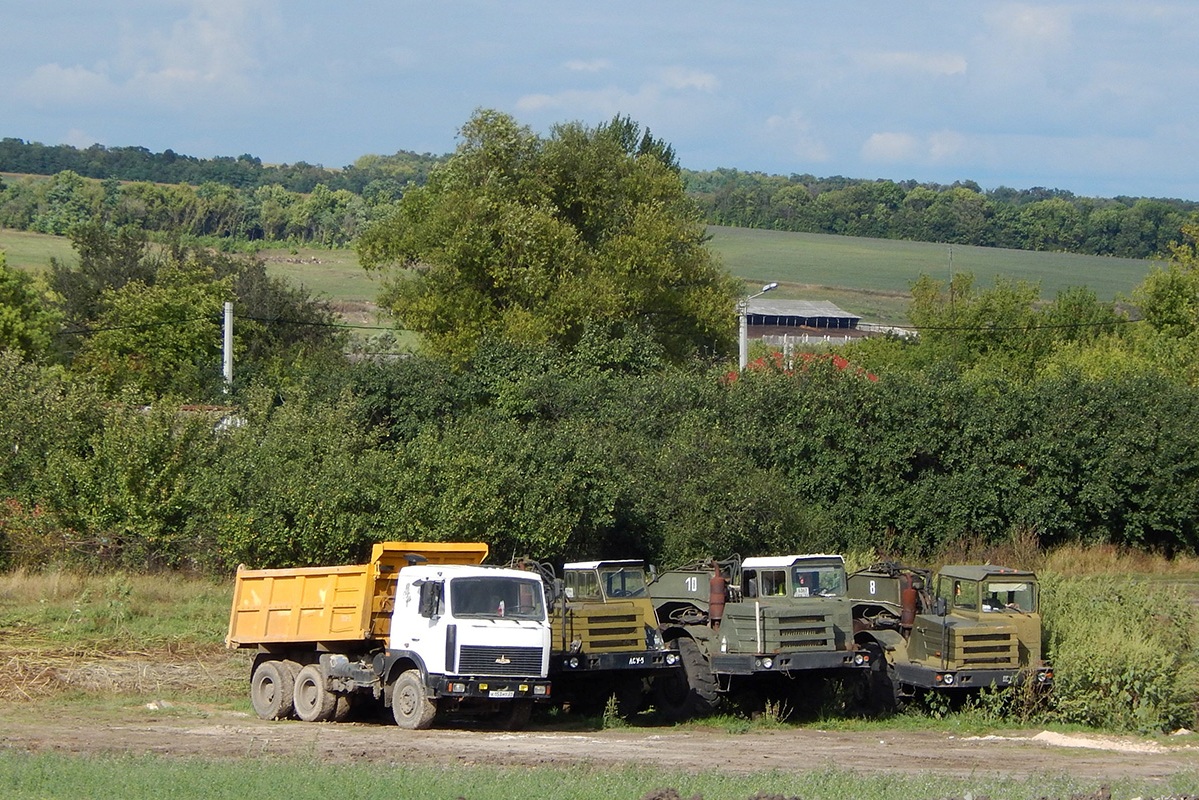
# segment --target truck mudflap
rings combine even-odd
[[[711,656],[711,671],[718,675],[743,675],[831,670],[868,670],[872,654],[863,649],[847,651],[823,651],[762,654],[740,654],[716,653]]]
[[[438,676],[430,676],[432,695],[439,698],[478,699],[500,700],[521,699],[529,699],[537,701],[548,701],[551,697],[551,682],[546,679],[535,678],[523,679],[508,677],[493,678]]]
[[[681,663],[679,652],[672,650],[651,651],[640,650],[624,652],[604,653],[590,653],[584,652],[556,654],[550,660],[550,674],[570,674],[594,671],[614,671],[651,672],[676,669]]]
[[[1053,681],[1053,671],[1049,666],[1032,669],[959,669],[937,670],[921,665],[900,663],[893,666],[895,679],[904,684],[923,689],[950,690],[965,690],[989,688],[1003,688],[1019,685],[1031,680],[1039,688],[1049,689]]]

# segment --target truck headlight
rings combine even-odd
[[[665,654],[665,663],[669,666],[677,666],[680,662],[680,658],[678,652],[670,651]]]
[[[762,667],[767,670],[772,669],[773,665],[773,659],[769,657],[766,657],[761,660]]]
[[[856,653],[853,659],[853,663],[858,666],[861,666],[866,663],[866,657],[861,653]]]
[[[941,679],[944,685],[949,686],[954,684],[955,680],[954,675],[950,674],[944,674]]]
[[[569,669],[577,669],[580,664],[580,659],[576,656],[572,656],[564,660],[564,666]]]

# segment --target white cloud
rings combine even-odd
[[[1067,46],[1072,35],[1072,23],[1070,10],[1064,6],[1050,7],[1023,4],[1007,4],[985,14],[985,19],[995,34],[1002,38],[1006,45],[1014,46],[1021,50],[1033,50],[1042,51]]]
[[[775,114],[766,119],[765,128],[768,136],[773,140],[782,144],[792,154],[806,161],[823,162],[829,158],[828,148],[813,132],[813,125],[802,112],[794,111],[785,116]]]
[[[567,70],[577,72],[586,72],[593,73],[607,70],[611,67],[611,63],[605,59],[594,59],[589,61],[581,60],[572,60],[565,63],[564,65]]]
[[[93,144],[102,143],[99,138],[91,135],[77,128],[73,128],[66,133],[62,138],[62,143],[81,149],[85,149]]]
[[[262,9],[262,3],[247,3],[240,0],[194,0],[185,15],[166,28],[145,30],[128,21],[115,53],[107,53],[92,65],[48,63],[36,67],[19,85],[20,93],[40,105],[108,104],[118,106],[150,102],[194,108],[197,101],[218,96],[227,103],[249,95],[252,74],[259,63],[253,53],[256,25],[260,30],[264,21],[253,11]]]
[[[922,137],[902,132],[877,132],[872,134],[862,146],[860,153],[862,159],[870,163],[893,164],[916,164],[930,166],[960,164],[964,158],[978,149],[971,139],[957,131],[941,130]]]
[[[64,67],[56,63],[40,65],[18,85],[18,93],[36,105],[101,104],[112,94],[114,88],[105,74],[79,66]]]
[[[573,89],[552,93],[527,94],[517,99],[516,106],[518,110],[527,111],[557,110],[572,113],[591,111],[609,115],[621,113],[643,114],[656,108],[662,103],[699,92],[710,94],[718,88],[719,82],[712,74],[676,67],[662,71],[652,80],[631,91],[612,86],[599,89]]]
[[[656,83],[660,87],[673,90],[681,90],[694,89],[705,92],[712,92],[718,89],[720,84],[716,77],[710,73],[678,67],[665,69]]]
[[[894,132],[879,132],[871,135],[864,144],[861,151],[861,156],[866,162],[887,163],[900,163],[913,161],[919,158],[922,147],[917,138],[909,134]]]
[[[130,90],[145,92],[160,100],[188,102],[190,93],[219,91],[227,99],[247,91],[252,71],[259,64],[253,53],[253,32],[260,19],[252,13],[261,3],[246,3],[241,0],[196,0],[189,14],[172,25],[169,31],[153,32],[140,41],[126,41],[125,46],[135,70],[127,85]]]
[[[959,53],[884,52],[858,54],[858,59],[861,64],[871,70],[890,73],[901,72],[947,76],[964,74],[967,70],[967,59]]]

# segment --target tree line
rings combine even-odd
[[[305,164],[266,165],[252,155],[204,159],[135,147],[92,147],[48,146],[10,138],[0,140],[0,171],[46,176],[50,179],[16,178],[0,183],[0,226],[61,234],[73,223],[102,212],[121,224],[135,224],[152,231],[176,231],[233,242],[313,242],[337,247],[349,243],[371,219],[384,215],[410,189],[423,186],[445,157],[402,151],[390,156],[366,155],[341,170]],[[1162,256],[1199,205],[1193,200],[1130,197],[1086,198],[1061,189],[999,187],[985,191],[973,180],[943,184],[803,175],[782,176],[724,168],[710,171],[679,170],[687,192],[708,224],[1136,258]]]
[[[48,176],[69,171],[88,178],[175,184],[184,183],[195,185],[213,183],[250,190],[264,186],[279,186],[291,192],[312,192],[319,183],[335,191],[342,189],[363,195],[372,182],[405,184],[422,182],[434,165],[444,160],[443,156],[402,151],[389,156],[367,155],[344,167],[330,168],[301,161],[293,164],[264,164],[260,158],[249,154],[234,157],[224,156],[207,159],[175,153],[171,148],[157,154],[143,147],[106,147],[96,143],[84,149],[66,145],[49,145],[9,137],[0,139],[0,172]]]
[[[487,541],[499,556],[527,555],[544,560],[637,556],[665,565],[700,557],[823,550],[921,558],[963,541],[1106,542],[1168,552],[1199,551],[1199,226],[1188,223],[1165,261],[1134,291],[1135,315],[1081,287],[1044,299],[1035,285],[1001,280],[985,289],[960,272],[948,284],[924,276],[913,285],[910,317],[921,332],[917,339],[877,338],[788,362],[759,350],[760,366],[739,374],[733,366],[736,286],[705,253],[702,216],[688,200],[673,150],[625,118],[598,126],[562,125],[543,138],[496,112],[480,112],[465,125],[463,142],[443,171],[362,233],[356,244],[365,263],[387,275],[381,302],[425,344],[405,359],[352,360],[328,306],[267,276],[260,261],[176,242],[153,247],[145,231],[96,218],[71,232],[79,264],[53,263],[41,278],[0,266],[0,448],[0,558],[7,567],[70,563],[92,567],[191,568],[222,574],[234,567],[354,562],[381,538]],[[220,376],[220,305],[235,302],[236,381],[227,387]]]
[[[948,185],[886,180],[869,181],[796,175],[786,177],[724,169],[703,173],[687,173],[688,187],[711,223],[731,226],[1044,251],[1050,251],[1147,259],[1167,253],[1169,244],[1177,240],[1180,227],[1199,207],[1199,203],[1175,199],[1078,197],[1066,190],[1037,188],[1021,190],[1003,187],[985,191],[971,180]]]

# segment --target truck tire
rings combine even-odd
[[[655,698],[658,709],[667,718],[675,721],[708,714],[716,710],[720,702],[718,686],[709,664],[698,644],[688,636],[683,636],[676,640],[676,646],[680,654],[681,667],[673,675],[655,678]]]
[[[517,699],[506,702],[506,707],[499,712],[497,720],[499,727],[508,731],[514,731],[521,730],[527,726],[531,718],[533,707],[533,700]]]
[[[415,669],[411,669],[402,673],[395,681],[392,693],[392,711],[395,722],[399,727],[411,730],[422,730],[430,727],[436,715],[437,707],[436,702],[428,697],[420,671]]]
[[[874,643],[869,643],[864,647],[870,653],[871,663],[867,675],[867,694],[869,707],[875,713],[891,713],[902,707],[902,700],[897,679],[882,647]]]
[[[338,702],[338,695],[328,690],[326,678],[319,664],[309,664],[302,668],[295,680],[294,695],[295,713],[302,720],[307,722],[332,721]]]
[[[261,661],[255,668],[251,678],[250,692],[252,707],[259,718],[267,720],[284,719],[292,715],[294,708],[294,678],[291,672],[283,662],[273,660]]]

